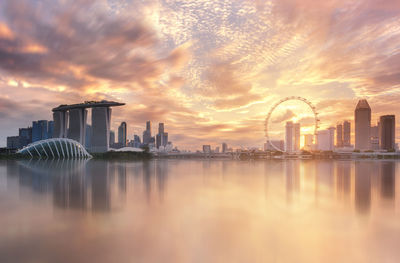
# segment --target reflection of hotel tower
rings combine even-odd
[[[290,121],[286,123],[285,132],[285,151],[288,152],[295,152],[300,150],[300,123],[294,123]]]
[[[368,100],[362,99],[364,100],[359,100],[355,110],[355,149],[360,150],[368,150],[371,148],[370,141],[371,135],[370,137],[371,117],[371,109],[367,101]]]

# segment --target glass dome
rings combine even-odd
[[[66,158],[70,159],[83,158],[90,158],[92,157],[81,144],[74,140],[66,138],[53,138],[39,141],[32,143],[21,149],[17,153],[29,155],[32,157],[47,158]]]

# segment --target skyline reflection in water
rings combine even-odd
[[[0,262],[125,262],[263,262],[267,261],[286,262],[396,262],[400,255],[396,245],[400,240],[400,202],[398,196],[399,186],[399,161],[338,161],[320,160],[298,161],[164,160],[154,160],[143,162],[119,162],[87,160],[32,160],[28,161],[0,161],[0,222],[3,227],[0,231]]]

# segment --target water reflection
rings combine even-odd
[[[400,255],[396,245],[400,240],[400,230],[398,190],[398,161],[359,161],[301,160],[281,161],[158,160],[144,162],[126,162],[62,160],[58,162],[46,161],[0,162],[0,251],[0,262],[215,262],[215,255],[219,256],[218,262],[369,262],[393,262],[391,255]],[[364,252],[373,249],[376,256],[372,258]]]

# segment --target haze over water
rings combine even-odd
[[[399,161],[332,161],[328,160],[292,161],[172,160],[154,160],[146,162],[118,162],[89,160],[85,161],[4,161],[0,162],[0,262],[396,262],[400,254],[398,247],[400,240]]]

